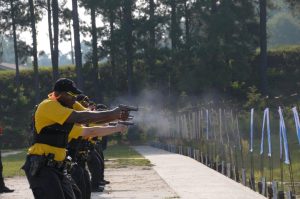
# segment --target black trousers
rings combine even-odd
[[[25,173],[33,193],[35,199],[81,199],[81,193],[72,179],[65,171],[61,171],[55,168],[44,166],[40,169],[37,175],[31,176],[29,172],[30,168],[31,160],[29,155],[26,160],[25,164],[22,168],[24,169]]]
[[[103,143],[102,143],[105,136],[103,137],[101,142],[97,142],[95,146],[95,149],[98,154],[96,154],[100,160],[101,161],[100,176],[101,180],[104,180],[104,171],[105,167],[104,156],[103,150],[104,151],[103,147]]]
[[[87,163],[91,174],[91,182],[92,188],[96,188],[99,186],[99,182],[103,180],[104,176],[104,162],[103,160],[99,154],[96,150],[90,150],[88,159]]]
[[[90,177],[88,172],[85,167],[85,163],[80,163],[78,164],[73,166],[72,168],[71,175],[81,192],[82,194],[82,199],[90,199],[91,197],[91,186]]]
[[[4,187],[5,186],[4,182],[3,173],[3,168],[1,156],[1,149],[0,152],[0,189]]]

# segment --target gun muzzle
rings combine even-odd
[[[137,111],[140,109],[138,107],[130,106],[121,104],[118,106],[121,110],[126,111]]]
[[[117,126],[115,125],[120,124],[128,126],[134,125],[134,123],[130,121],[119,121],[117,122],[110,122],[109,125],[112,126]]]
[[[124,125],[131,126],[129,125],[134,125],[134,123],[130,121],[120,121],[117,123]]]

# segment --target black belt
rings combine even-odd
[[[53,168],[60,169],[64,168],[66,164],[65,165],[65,161],[57,161],[52,158],[46,157],[48,156],[40,155],[29,155],[29,158],[35,160],[33,159],[38,159],[42,160],[42,164],[45,166]]]
[[[61,169],[65,167],[65,161],[58,161],[50,159],[49,158],[46,162],[46,166],[53,168]]]

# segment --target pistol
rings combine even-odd
[[[130,121],[119,121],[117,122],[110,122],[109,125],[112,126],[117,126],[115,125],[119,124],[130,126],[135,124],[134,123]]]
[[[137,107],[131,106],[120,104],[118,107],[123,111],[137,111],[140,109]]]

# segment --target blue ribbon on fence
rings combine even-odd
[[[268,155],[270,158],[272,153],[271,148],[271,144],[270,127],[269,110],[269,108],[267,108],[264,110],[263,123],[262,129],[261,144],[261,148],[260,153],[262,156],[264,149],[264,136],[265,122],[267,123],[266,126],[267,124],[267,128],[268,144]]]
[[[252,107],[251,111],[250,122],[250,152],[253,152],[253,120],[254,114],[254,110]]]
[[[280,159],[284,158],[283,157],[283,151],[282,153],[283,149],[282,144],[283,144],[285,152],[285,164],[290,164],[289,155],[288,142],[286,132],[286,128],[285,124],[281,107],[279,107],[278,112],[279,112],[280,120],[280,127],[279,131],[280,141]]]
[[[299,116],[297,110],[297,108],[295,107],[293,107],[292,110],[294,114],[295,125],[298,139],[299,145],[300,143],[300,125]]]

